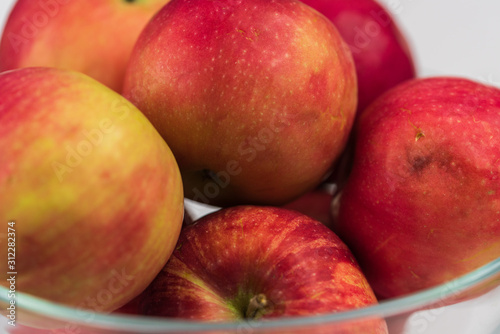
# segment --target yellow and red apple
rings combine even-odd
[[[345,145],[355,116],[357,93],[355,69],[350,51],[333,24],[324,16],[298,0],[199,1],[173,0],[166,5],[145,28],[135,47],[127,72],[123,94],[145,114],[170,146],[179,164],[183,178],[185,194],[189,198],[212,205],[225,206],[244,203],[252,203],[281,205],[316,187],[332,167]]]
[[[93,79],[80,73],[52,68],[26,68],[0,73],[0,194],[0,220],[11,225],[15,246],[15,263],[7,264],[7,233],[0,233],[2,247],[0,269],[3,273],[16,272],[15,283],[16,291],[27,293],[53,301],[81,308],[105,312],[118,308],[140,293],[153,279],[167,261],[173,250],[181,229],[183,214],[183,196],[180,172],[170,149],[151,124],[140,111],[120,95]],[[3,280],[0,284],[5,286],[8,282]]]
[[[126,67],[135,42],[145,25],[168,0],[143,0],[139,1],[113,0],[48,0],[42,1],[18,0],[7,21],[0,44],[0,72],[11,69],[39,66],[54,67],[82,72],[96,79],[116,91],[121,92]]]

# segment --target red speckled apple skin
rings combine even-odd
[[[341,195],[334,229],[349,246],[357,258],[376,294],[381,298],[391,298],[437,285],[464,274],[498,257],[500,253],[500,90],[464,79],[438,77],[410,81],[391,90],[375,101],[360,118],[357,127],[356,147],[353,170]]]

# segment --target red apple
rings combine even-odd
[[[4,225],[0,237],[1,273],[14,272],[15,290],[79,308],[105,312],[116,309],[143,291],[166,263],[174,248],[181,229],[183,214],[183,196],[180,172],[170,149],[144,115],[124,98],[100,83],[80,73],[50,68],[26,68],[0,74],[0,193],[0,219]],[[0,284],[9,287],[10,281],[2,280]]]
[[[142,297],[140,294],[130,301],[128,303],[113,311],[113,313],[122,314],[126,314],[137,315],[140,313],[139,310],[140,301]]]
[[[331,187],[323,186],[319,187],[305,194],[293,201],[283,206],[284,208],[297,211],[310,217],[322,223],[329,228],[332,228],[333,223],[332,219],[331,206],[333,199],[333,193]]]
[[[391,90],[375,101],[359,119],[353,171],[338,201],[335,229],[351,249],[358,260],[375,292],[381,298],[390,298],[410,293],[443,283],[473,270],[497,258],[500,253],[500,127],[500,90],[464,79],[438,77],[409,81]]]
[[[130,61],[125,81],[124,94],[149,118],[172,149],[181,169],[186,197],[215,206],[227,206],[242,203],[283,204],[316,187],[330,169],[345,145],[355,114],[357,90],[354,65],[348,49],[332,23],[321,14],[297,0],[249,0],[245,1],[173,0],[160,11],[145,29],[139,39]]]
[[[166,266],[139,298],[139,309],[141,314],[209,321],[231,321],[245,319],[270,319],[280,317],[315,315],[359,308],[377,303],[373,293],[348,248],[334,233],[319,222],[297,212],[280,208],[247,206],[238,206],[220,210],[203,217],[192,225],[183,228],[175,251]],[[386,333],[384,320],[374,320],[359,326],[354,326],[344,333],[353,333],[362,329],[362,333]]]
[[[169,0],[148,0],[136,1],[114,0],[85,0],[81,1],[53,0],[34,1],[30,0],[18,0],[9,17],[5,27],[0,45],[0,71],[24,67],[45,66],[75,70],[86,74],[100,81],[116,91],[121,92],[126,66],[135,43],[141,31],[151,18]]]
[[[363,112],[368,105],[384,92],[402,82],[414,78],[416,74],[415,67],[409,46],[397,23],[390,14],[381,4],[374,0],[301,0],[306,4],[316,9],[330,19],[335,25],[351,50],[355,64],[358,81],[358,97],[357,118]],[[354,144],[354,139],[351,138],[328,180],[337,185],[340,190],[344,185],[352,167]]]
[[[358,115],[377,97],[387,90],[404,81],[414,78],[416,74],[413,59],[407,42],[399,27],[390,14],[381,4],[374,0],[303,0],[301,1],[322,13],[334,23],[343,38],[349,46],[354,59],[358,81]]]

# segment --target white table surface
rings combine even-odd
[[[449,75],[465,77],[494,85],[500,87],[500,1],[494,0],[380,0],[390,11],[403,30],[409,41],[417,64],[418,74],[424,76]],[[496,334],[495,326],[500,326],[500,287],[488,294],[474,300],[433,311],[426,311],[414,315],[407,324],[406,329],[408,334],[418,333],[433,334],[453,333],[466,334]],[[15,0],[0,0],[0,27],[3,27]],[[457,319],[470,319],[467,326],[456,327]],[[495,324],[489,324],[484,320],[493,318],[499,319]],[[0,323],[0,333],[6,327],[5,322]]]

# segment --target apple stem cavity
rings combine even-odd
[[[254,320],[259,318],[265,313],[269,310],[270,304],[265,294],[260,293],[252,297],[249,301],[245,314],[245,318],[248,319]]]

